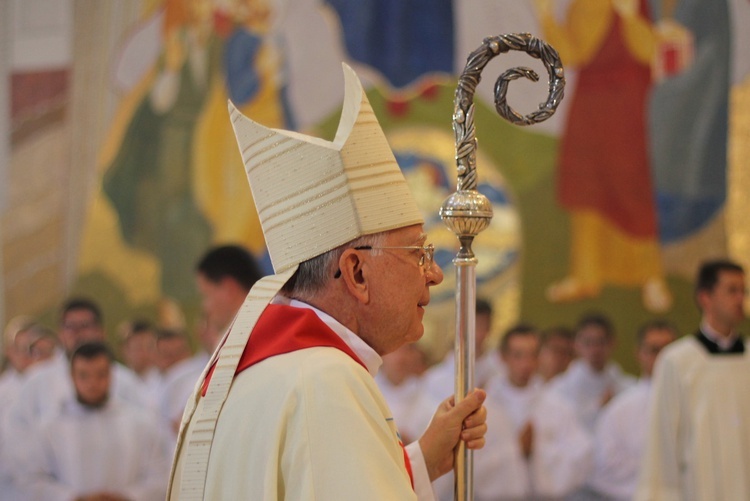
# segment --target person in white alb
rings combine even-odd
[[[615,332],[610,320],[602,314],[589,314],[580,319],[575,330],[575,348],[578,358],[573,361],[565,372],[550,381],[550,387],[564,397],[575,409],[581,422],[588,431],[593,434],[596,422],[601,410],[614,396],[635,383],[635,378],[623,372],[619,365],[611,359],[615,345]]]
[[[422,337],[424,309],[430,300],[430,288],[443,280],[442,270],[433,260],[434,248],[427,243],[421,215],[356,75],[344,64],[345,98],[339,129],[333,142],[286,131],[271,130],[245,117],[230,103],[230,113],[275,273],[255,283],[186,407],[168,492],[170,500],[207,499],[214,501],[245,499],[282,500],[426,500],[434,497],[429,482],[453,468],[454,449],[462,439],[470,450],[483,447],[486,428],[483,390],[476,390],[454,405],[451,398],[443,400],[424,434],[404,449],[391,413],[374,379],[384,355]]]
[[[375,378],[377,384],[394,416],[402,439],[406,444],[415,440],[424,432],[432,417],[435,408],[439,401],[429,397],[422,389],[422,377],[427,367],[426,354],[417,342],[404,345],[383,357],[383,363]]]
[[[35,321],[29,317],[16,317],[9,322],[4,331],[2,341],[3,370],[0,374],[0,393],[3,402],[14,398],[22,380],[24,372],[33,362],[29,349],[32,341],[32,334],[30,327],[34,325]]]
[[[121,352],[124,365],[132,371],[146,387],[149,394],[156,405],[156,397],[161,381],[161,376],[159,370],[156,366],[156,327],[146,320],[138,319],[123,323],[118,329],[118,333],[121,343]]]
[[[554,380],[555,377],[565,372],[568,368],[575,357],[574,341],[575,337],[573,331],[563,326],[556,326],[544,330],[541,334],[541,343],[538,374],[545,383]]]
[[[656,359],[661,350],[678,337],[677,329],[670,323],[664,320],[654,320],[642,325],[638,332],[638,343],[636,355],[641,371],[641,376],[637,384],[616,396],[602,412],[596,427],[595,440],[594,468],[589,483],[591,489],[610,500],[617,501],[628,501],[632,499],[635,492],[646,443],[651,392],[651,378]]]
[[[475,341],[476,347],[475,378],[476,386],[482,389],[490,378],[497,374],[501,374],[504,370],[501,360],[496,350],[485,345],[491,331],[493,310],[490,301],[479,297],[476,302],[476,312]],[[423,391],[432,398],[441,398],[447,393],[454,392],[455,380],[455,353],[451,349],[441,362],[429,368],[425,374],[422,381]]]
[[[70,365],[69,358],[80,343],[91,341],[104,341],[105,337],[101,311],[97,304],[87,299],[74,298],[65,302],[62,309],[58,334],[59,340],[64,350],[60,350],[51,358],[30,368],[28,376],[23,383],[19,391],[22,396],[10,404],[7,413],[6,427],[7,445],[2,452],[12,464],[21,462],[28,453],[26,437],[30,436],[42,421],[58,414],[66,403],[72,399],[75,394],[70,375]],[[145,386],[132,371],[118,363],[114,363],[112,369],[112,395],[151,411],[154,406]]]
[[[215,332],[220,336],[228,328],[251,288],[262,276],[259,265],[249,250],[239,245],[232,244],[213,247],[207,250],[201,257],[195,267],[195,276],[197,287],[201,297],[201,308],[204,319],[209,325],[199,333]],[[216,347],[217,339],[205,338],[199,335],[200,348],[210,355]]]
[[[157,409],[166,426],[172,435],[172,442],[176,442],[177,433],[185,404],[190,395],[209,358],[192,355],[189,338],[182,330],[159,328],[157,332],[157,365],[161,373],[161,383],[157,393]]]
[[[154,417],[140,408],[111,396],[110,391],[113,358],[106,345],[98,341],[81,344],[72,355],[69,376],[75,389],[75,397],[67,400],[56,415],[42,421],[25,441],[30,452],[26,459],[16,466],[17,484],[24,500],[34,501],[159,501],[164,498],[168,476],[168,463],[160,427]]]
[[[197,288],[201,296],[202,317],[196,330],[198,345],[197,353],[192,354],[186,333],[173,329],[160,329],[157,342],[162,380],[158,398],[158,409],[175,439],[185,405],[220,339],[222,333],[227,330],[254,283],[262,276],[255,260],[248,250],[238,245],[222,245],[209,249],[199,260],[195,268]]]
[[[13,442],[7,429],[8,409],[21,395],[21,388],[32,366],[49,358],[53,353],[55,344],[54,334],[30,317],[21,316],[13,319],[7,324],[3,338],[3,354],[7,362],[7,366],[0,376],[0,498],[4,501],[14,501],[20,498],[13,481],[11,470],[13,459],[9,457],[8,444]],[[51,344],[53,350],[40,350],[37,354],[33,349],[34,345],[40,345],[45,342]]]
[[[191,356],[187,335],[173,330],[161,330],[158,342],[163,379],[158,408],[175,438],[186,402],[220,340],[222,335],[229,327],[251,288],[262,276],[256,260],[247,249],[238,244],[215,246],[207,250],[198,261],[195,268],[196,285],[201,297],[201,318],[197,327],[198,350]]]
[[[46,358],[33,356],[32,346],[41,339],[54,337],[53,333],[34,320],[28,317],[16,317],[6,327],[4,334],[3,354],[7,361],[6,368],[0,375],[0,419],[0,431],[5,420],[10,403],[16,400],[20,393],[23,383],[34,365],[47,359],[51,353]]]
[[[575,491],[585,482],[592,465],[593,444],[590,435],[583,429],[572,407],[558,395],[546,388],[537,373],[540,344],[540,336],[537,330],[527,325],[518,325],[507,332],[502,338],[500,350],[507,373],[493,378],[487,384],[488,429],[486,447],[475,453],[475,499],[483,501],[561,499]]]
[[[634,501],[709,501],[750,499],[750,399],[747,392],[750,387],[750,353],[743,338],[736,330],[745,317],[743,304],[746,298],[746,282],[743,268],[730,260],[703,262],[698,272],[695,289],[695,298],[702,314],[700,329],[695,335],[685,336],[664,349],[655,365],[646,449]]]

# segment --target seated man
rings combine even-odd
[[[57,415],[43,422],[27,440],[29,451],[28,460],[17,466],[16,477],[24,499],[31,501],[110,500],[163,500],[165,492],[168,462],[161,428],[153,415],[134,405],[110,396],[113,357],[107,347],[99,342],[87,342],[76,349],[71,358],[70,374],[76,397],[65,402]]]
[[[53,333],[29,317],[16,317],[9,322],[4,333],[3,353],[7,361],[6,369],[0,374],[0,431],[0,496],[5,501],[13,501],[20,498],[15,490],[10,472],[10,466],[13,462],[8,451],[9,433],[7,428],[8,410],[11,404],[19,398],[24,381],[34,365],[51,357],[55,349],[56,344]],[[34,346],[46,348],[34,350]]]
[[[427,367],[427,356],[422,347],[417,343],[409,343],[383,357],[383,363],[375,379],[399,427],[399,432],[403,441],[407,443],[417,439],[427,427],[432,417],[435,405],[440,402],[428,396],[422,389],[423,375]]]
[[[224,245],[210,248],[198,262],[195,269],[197,287],[202,299],[202,311],[206,321],[211,323],[209,331],[215,331],[220,336],[226,331],[246,297],[251,288],[262,276],[259,265],[248,249],[238,245]],[[216,340],[201,338],[201,348],[210,355],[216,347]]]
[[[475,350],[476,354],[475,369],[475,381],[477,387],[484,388],[488,380],[495,375],[504,373],[504,368],[496,349],[487,346],[491,333],[493,314],[492,304],[486,299],[478,298],[476,302]],[[450,349],[441,362],[429,368],[423,378],[424,392],[431,398],[441,399],[444,394],[452,392],[455,384],[455,355],[454,350]]]
[[[0,375],[0,402],[4,402],[0,409],[0,423],[4,423],[9,404],[17,399],[24,381],[31,369],[36,363],[41,362],[51,357],[52,353],[38,355],[32,352],[32,347],[36,344],[50,339],[54,347],[54,334],[31,318],[27,317],[18,317],[10,322],[6,328],[4,337],[3,354],[7,361],[7,365]]]
[[[157,364],[162,376],[161,385],[157,394],[157,409],[172,434],[169,441],[175,442],[185,404],[205,366],[207,360],[192,355],[188,336],[182,331],[174,329],[159,329],[157,335]]]
[[[584,483],[591,468],[593,445],[589,434],[584,430],[571,406],[557,394],[547,388],[537,373],[540,344],[540,334],[530,326],[519,325],[507,332],[501,340],[500,352],[506,369],[506,374],[495,376],[487,385],[487,406],[490,417],[486,448],[475,453],[476,489],[476,500],[562,499],[574,492]]]
[[[635,379],[622,371],[620,367],[612,358],[615,345],[615,331],[613,325],[605,315],[591,314],[582,317],[576,326],[574,347],[578,358],[571,363],[567,370],[550,382],[550,387],[561,395],[575,408],[581,422],[589,433],[593,434],[600,411],[615,395],[634,384]]]
[[[121,351],[125,367],[130,369],[147,388],[150,395],[155,395],[160,383],[161,378],[156,363],[156,342],[157,334],[155,326],[146,320],[137,319],[122,324],[118,330],[121,343]]]
[[[597,425],[595,439],[595,466],[589,483],[594,490],[608,499],[625,501],[632,500],[635,492],[646,443],[651,392],[651,378],[656,358],[660,351],[678,337],[677,331],[670,323],[660,320],[654,320],[643,325],[639,330],[636,356],[641,369],[641,377],[637,384],[615,397],[603,411]]]
[[[557,326],[544,330],[541,334],[541,343],[538,373],[545,383],[553,381],[555,377],[565,372],[575,357],[574,338],[574,333],[566,327],[562,326]]]
[[[101,309],[93,301],[82,298],[73,298],[64,303],[61,311],[58,337],[63,349],[56,353],[52,358],[33,367],[21,388],[24,398],[16,400],[8,409],[8,419],[9,433],[14,437],[25,437],[29,429],[58,412],[62,403],[73,396],[72,384],[69,375],[71,354],[81,343],[92,341],[105,342],[106,336]],[[114,363],[112,369],[112,393],[123,399],[141,406],[145,409],[153,409],[153,402],[145,386],[133,371],[118,363]],[[12,455],[23,455],[24,444],[21,439],[18,444],[10,443]]]

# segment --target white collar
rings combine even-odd
[[[352,331],[343,325],[334,318],[313,306],[298,300],[288,298],[280,294],[275,296],[271,303],[312,310],[331,330],[339,336],[364,364],[368,371],[373,377],[377,374],[382,363],[382,359],[379,354]]]
[[[728,350],[732,347],[739,336],[736,332],[730,332],[729,336],[725,336],[721,334],[713,328],[704,319],[701,324],[701,332],[710,340],[718,345],[721,350]]]

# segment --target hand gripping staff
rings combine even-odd
[[[456,280],[455,393],[456,404],[474,388],[475,342],[476,258],[471,248],[474,237],[488,226],[493,215],[490,201],[477,190],[476,157],[477,140],[475,134],[473,97],[483,69],[493,57],[511,50],[523,51],[542,61],[548,72],[549,92],[547,101],[539,105],[539,109],[525,116],[518,113],[507,104],[506,97],[509,82],[522,77],[535,81],[539,79],[538,74],[529,68],[521,67],[507,70],[497,79],[494,90],[496,111],[504,118],[515,125],[529,125],[541,122],[552,116],[563,97],[565,81],[563,68],[556,50],[544,42],[527,33],[502,35],[485,38],[481,46],[469,55],[465,68],[459,79],[454,101],[453,127],[456,145],[457,178],[457,191],[445,200],[439,212],[443,221],[458,238],[460,247],[453,261],[456,268]],[[458,501],[473,501],[473,452],[460,442],[456,452],[455,469],[454,499]]]

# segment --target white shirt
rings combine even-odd
[[[20,495],[15,492],[15,487],[12,482],[12,478],[10,468],[12,461],[8,456],[6,443],[7,437],[6,424],[8,412],[11,403],[15,401],[20,392],[20,388],[24,379],[24,375],[11,368],[7,368],[0,376],[0,483],[0,497],[5,501],[13,501],[21,499]]]
[[[29,370],[29,374],[20,390],[23,397],[17,400],[17,406],[10,410],[14,417],[20,412],[23,418],[27,420],[38,419],[59,412],[61,405],[75,395],[70,373],[69,360],[61,352],[51,359],[33,366]],[[151,403],[148,398],[148,393],[144,385],[135,373],[119,363],[114,363],[112,367],[112,386],[111,393],[121,399],[143,407],[148,407]]]
[[[1,434],[6,416],[10,403],[15,401],[20,392],[21,387],[25,378],[24,375],[12,368],[9,368],[0,375],[0,402],[3,402],[0,406],[0,434]]]
[[[593,434],[597,418],[601,409],[602,399],[607,391],[611,391],[616,395],[636,382],[635,378],[624,373],[618,364],[609,362],[602,372],[596,372],[583,360],[579,359],[572,362],[566,372],[559,375],[549,382],[550,388],[565,398],[576,410],[581,423],[589,432]]]
[[[686,336],[672,343],[661,352],[655,366],[646,450],[634,499],[638,501],[693,501],[750,500],[750,399],[747,392],[750,387],[750,349],[741,354],[710,354],[695,336]]]
[[[496,429],[489,428],[487,433],[489,437],[487,447],[475,453],[476,488],[477,500],[562,498],[582,486],[591,470],[593,447],[592,439],[580,424],[572,407],[557,394],[548,390],[538,378],[522,388],[512,385],[505,375],[491,379],[487,386],[488,413],[493,412],[504,416],[492,423]],[[532,453],[528,459],[523,456],[519,441],[520,432],[529,421],[534,429]],[[503,447],[510,449],[497,454],[494,449],[502,442],[508,442]]]
[[[441,401],[455,393],[455,354],[451,351],[445,357],[442,362],[429,368],[422,378],[424,391],[433,398]],[[475,386],[483,388],[490,379],[496,375],[500,375],[505,373],[505,369],[497,350],[491,350],[476,359],[475,366]]]
[[[650,379],[641,379],[637,384],[618,395],[604,408],[597,423],[595,439],[594,470],[588,483],[594,490],[615,500],[630,501],[635,492],[646,443],[651,387]]]
[[[207,363],[209,358],[205,353],[201,352],[189,358],[179,361],[171,367],[163,374],[160,388],[157,394],[158,411],[167,426],[171,431],[174,440],[176,440],[176,430],[173,424],[179,425],[187,401],[194,389]]]
[[[6,424],[8,453],[13,462],[20,461],[27,452],[25,440],[41,422],[58,414],[66,403],[75,399],[75,393],[70,373],[69,362],[65,354],[58,354],[49,360],[32,366],[28,371],[28,376],[19,390],[22,397],[17,399],[9,406]],[[115,362],[112,366],[111,396],[133,404],[150,412],[154,410],[144,385],[132,371]]]
[[[19,487],[27,501],[69,501],[79,496],[105,491],[118,494],[134,501],[160,501],[164,499],[168,474],[168,458],[165,453],[164,438],[155,416],[131,404],[114,399],[100,409],[89,409],[72,400],[65,401],[58,414],[45,419],[34,433],[26,439],[29,452],[28,458],[16,467]]]
[[[428,426],[440,402],[430,397],[423,391],[421,378],[416,376],[409,377],[399,385],[393,385],[381,370],[376,376],[375,380],[393,414],[403,440],[415,440],[419,438]]]
[[[136,374],[139,380],[145,387],[148,398],[152,403],[151,405],[155,410],[158,406],[158,400],[163,380],[161,373],[156,367],[151,367],[146,370],[144,374]]]

